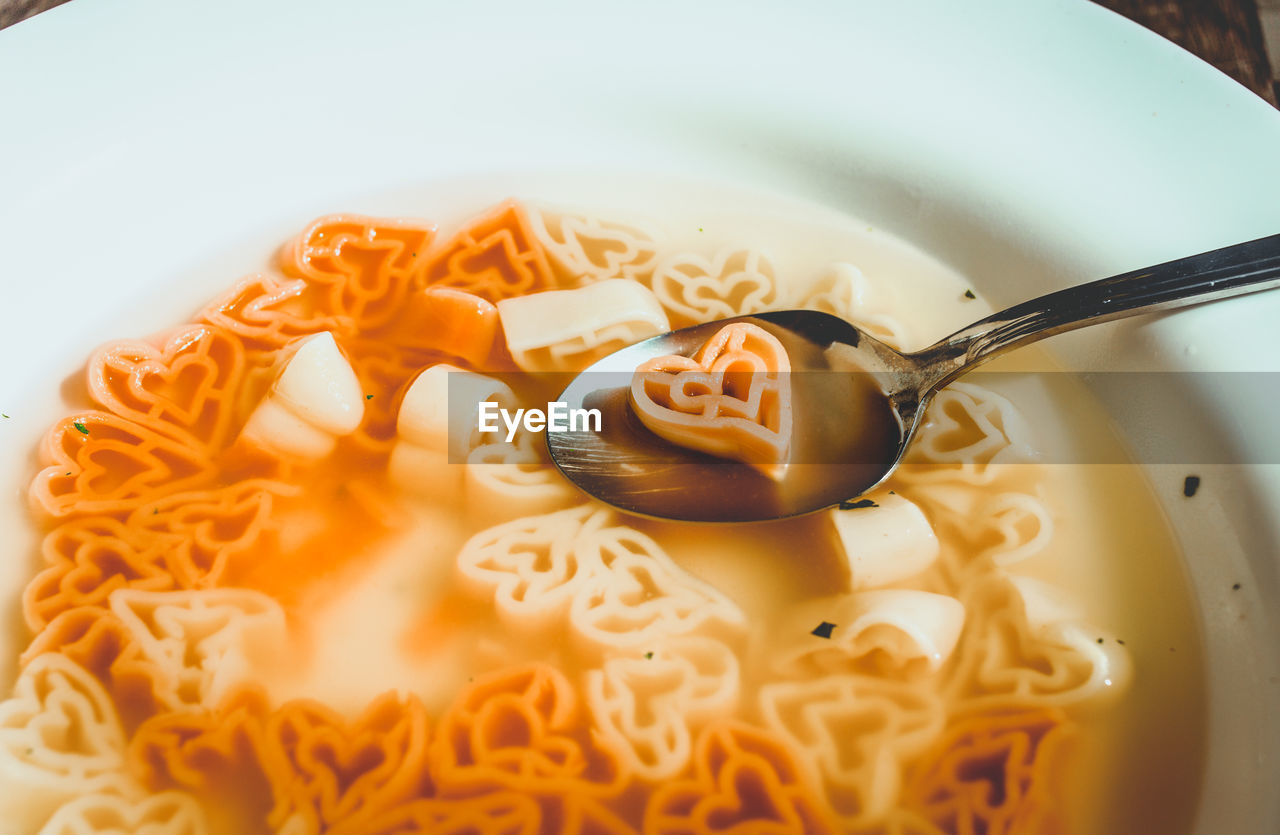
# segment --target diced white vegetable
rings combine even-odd
[[[870,497],[876,506],[846,509],[833,509],[829,512],[851,573],[853,590],[880,588],[911,577],[929,567],[937,558],[940,547],[931,525],[920,508],[900,495],[885,492]]]
[[[287,363],[273,387],[273,395],[293,413],[317,428],[338,436],[349,434],[359,426],[364,414],[364,397],[357,376],[335,342],[331,333],[324,332],[306,339]]]
[[[364,416],[364,399],[358,379],[330,333],[325,332],[306,338],[284,365],[268,393],[250,416],[242,432],[242,438],[250,443],[287,456],[313,460],[325,457],[332,451],[338,438],[356,430]]]

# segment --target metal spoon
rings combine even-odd
[[[924,410],[939,389],[994,356],[1051,335],[1120,318],[1280,287],[1280,234],[1054,292],[989,316],[920,351],[903,355],[834,315],[802,310],[761,313],[694,326],[648,339],[603,358],[574,379],[558,398],[571,408],[598,408],[602,411],[601,431],[547,432],[551,458],[569,479],[593,497],[630,513],[673,520],[735,522],[767,520],[810,513],[865,493],[888,477],[898,465],[921,424]],[[631,412],[627,397],[634,368],[650,358],[676,353],[690,355],[723,325],[744,320],[764,327],[782,340],[790,358],[795,424],[791,462],[783,479],[775,482],[747,465],[674,446],[650,433]]]

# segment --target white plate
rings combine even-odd
[[[996,303],[1280,230],[1280,113],[1178,48],[1084,0],[955,2],[648,2],[641,4],[496,0],[481,4],[419,2],[80,0],[0,33],[0,356],[8,357],[0,381],[0,474],[8,514],[20,514],[33,441],[58,404],[58,386],[98,341],[171,323],[309,216],[336,209],[388,213],[395,193],[486,178],[501,195],[504,173],[644,171],[731,182],[793,195],[849,211],[924,248],[968,275]],[[1277,631],[1280,472],[1261,466],[1215,472],[1193,517],[1179,509],[1181,472],[1152,473],[1189,558],[1206,630],[1210,680],[1210,754],[1198,832],[1280,832],[1280,679]],[[1280,292],[1054,340],[1051,347],[1073,362],[1147,368],[1280,369]],[[1278,460],[1275,415],[1209,403],[1204,423],[1263,460]],[[6,570],[16,582],[30,538],[8,536]],[[1186,380],[1188,403],[1198,402],[1195,379]]]

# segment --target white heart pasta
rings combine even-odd
[[[288,639],[284,613],[275,599],[254,590],[229,588],[156,592],[125,588],[111,592],[109,606],[129,632],[143,656],[154,665],[156,672],[156,697],[168,710],[181,711],[215,707],[234,687],[251,679],[254,673],[281,659]]]
[[[647,278],[652,272],[657,250],[657,241],[663,236],[652,224],[632,221],[626,222],[548,206],[532,206],[529,215],[530,227],[533,235],[546,254],[557,279],[562,285],[570,286],[613,278],[640,280]]]
[[[764,724],[788,740],[804,754],[799,759],[810,772],[814,784],[821,787],[829,804],[850,828],[886,813],[898,799],[905,767],[910,760],[925,750],[942,733],[946,718],[946,707],[931,687],[871,676],[837,675],[810,680],[767,683],[759,689],[759,709]]]
[[[495,442],[479,446],[470,453],[463,473],[464,493],[469,520],[480,526],[494,525],[516,518],[548,513],[565,508],[581,501],[583,497],[536,449],[541,439],[520,430],[513,443]]]
[[[640,649],[665,637],[692,633],[709,635],[730,642],[746,633],[746,618],[741,609],[718,590],[677,566],[655,541],[641,532],[619,524],[585,531],[575,544],[582,562],[597,566],[595,576],[575,591],[569,614],[569,630],[577,645],[587,652]]]
[[[1106,631],[1083,621],[1077,609],[1065,603],[1061,594],[1047,584],[1028,578],[1018,578],[1000,572],[974,577],[960,593],[970,611],[975,612],[973,628],[962,643],[954,664],[947,674],[948,690],[960,698],[969,693],[983,694],[967,699],[966,704],[977,706],[1015,701],[1031,706],[1062,706],[1115,696],[1127,687],[1132,675],[1129,653]]]
[[[679,253],[662,258],[655,267],[650,283],[658,300],[667,311],[674,326],[678,327],[777,308],[784,305],[774,265],[762,252],[748,247],[723,249],[710,259],[691,253]]]
[[[1034,447],[1034,433],[1018,409],[1006,398],[978,385],[956,381],[939,393],[926,412],[925,419],[912,446],[911,463],[958,465],[976,469],[980,472],[990,465],[1034,461],[1037,456]]]
[[[675,635],[697,633],[732,641],[746,631],[746,618],[740,609],[721,593],[677,566],[649,536],[616,523],[612,511],[588,505],[505,523],[478,534],[465,545],[456,560],[460,586],[479,599],[492,600],[501,621],[521,635],[535,634],[552,628],[567,627],[574,646],[591,656],[639,649]]]
[[[709,637],[688,635],[655,642],[645,653],[608,658],[600,669],[587,671],[583,688],[599,733],[622,755],[630,769],[640,778],[656,782],[679,774],[690,762],[693,732],[708,720],[734,711],[739,696],[740,676],[737,657],[727,645]]]
[[[895,348],[902,349],[912,343],[905,324],[886,313],[878,303],[876,290],[856,266],[845,262],[835,262],[825,266],[799,307],[831,314],[847,320],[881,341]]]
[[[610,512],[586,505],[558,512],[519,519],[490,528],[472,537],[464,546],[456,560],[458,582],[463,589],[479,599],[491,601],[504,625],[521,635],[541,632],[562,622],[575,592],[591,578],[597,567],[593,560],[583,561],[575,546],[583,531],[600,527],[607,523]]]
[[[582,370],[600,358],[621,348],[670,329],[667,317],[654,295],[641,284],[630,280],[606,279],[575,289],[551,291],[501,300],[497,305],[509,351],[519,368],[532,372],[566,372]]]
[[[177,791],[164,791],[135,801],[115,795],[98,793],[78,797],[62,805],[39,831],[38,835],[209,835],[209,825],[200,804],[192,796]]]
[[[980,504],[972,518],[985,529],[985,541],[995,540],[979,551],[975,559],[989,558],[998,566],[1007,567],[1032,557],[1044,550],[1052,539],[1054,528],[1053,519],[1045,503],[1033,496],[1017,492],[1001,492]]]
[[[18,678],[11,697],[0,703],[0,821],[17,832],[35,832],[60,805],[78,796],[97,792],[128,793],[134,788],[125,771],[125,734],[110,697],[99,681],[64,655],[48,652],[34,657]]]

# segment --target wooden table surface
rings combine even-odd
[[[1114,10],[1160,34],[1217,67],[1274,105],[1280,100],[1280,0],[1096,0],[1099,4]],[[0,0],[0,28],[10,25],[69,0]],[[1269,31],[1272,41],[1272,63],[1268,60],[1266,35]]]

